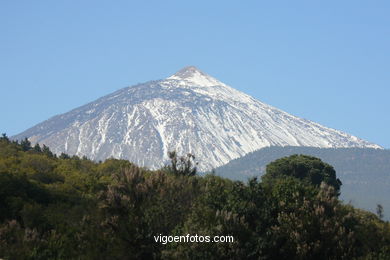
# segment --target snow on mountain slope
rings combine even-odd
[[[122,89],[64,114],[53,117],[13,137],[18,140],[27,137],[34,143],[46,144],[57,154],[63,152],[81,156],[85,155],[91,159],[102,160],[111,157],[128,159],[140,165],[155,168],[160,167],[167,161],[167,151],[176,150],[179,154],[192,153],[196,155],[200,170],[209,170],[248,153],[269,146],[351,147],[376,148],[382,147],[353,136],[292,115],[256,100],[249,96],[226,85],[194,67],[186,67],[167,79],[150,82]]]

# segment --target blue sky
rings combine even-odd
[[[186,65],[194,65],[225,83],[260,100],[290,113],[357,136],[390,148],[390,16],[390,1],[181,1],[20,1],[0,1],[0,70],[1,110],[0,131],[12,136],[54,115],[68,111],[118,89],[138,83],[168,77]]]

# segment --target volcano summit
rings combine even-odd
[[[154,168],[160,167],[167,161],[167,151],[177,150],[178,154],[192,153],[196,155],[200,170],[210,170],[253,151],[270,146],[299,146],[335,148],[343,147],[376,148],[382,147],[346,133],[326,127],[308,120],[299,118],[257,100],[228,86],[194,67],[186,67],[168,78],[124,88],[71,111],[51,118],[13,137],[15,139],[29,138],[32,143],[46,144],[52,151],[58,154],[62,152],[83,156],[96,160],[103,160],[110,157],[127,159],[139,165]]]

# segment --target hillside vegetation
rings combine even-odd
[[[385,219],[390,220],[390,216],[389,212],[390,208],[390,150],[361,148],[326,148],[304,147],[296,147],[288,146],[286,147],[272,147],[264,148],[232,161],[225,165],[220,167],[215,170],[217,175],[235,180],[245,181],[249,178],[262,176],[265,172],[266,166],[271,162],[277,159],[295,154],[304,154],[314,156],[331,165],[335,168],[339,179],[343,182],[340,199],[357,207],[375,212],[377,204],[381,204],[385,210]]]
[[[297,155],[278,160],[268,165],[266,175],[261,179],[252,178],[247,182],[235,181],[209,174],[203,177],[196,175],[193,155],[181,157],[170,152],[171,165],[155,171],[141,168],[125,160],[109,159],[103,162],[94,162],[85,158],[63,154],[56,156],[45,146],[33,146],[26,140],[19,142],[10,141],[4,134],[0,139],[0,258],[7,259],[390,259],[390,224],[381,219],[382,215],[380,206],[377,215],[344,204],[338,199],[341,182],[337,178],[333,167],[314,157]],[[157,243],[153,237],[160,235],[229,235],[234,237],[234,243]]]

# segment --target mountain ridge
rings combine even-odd
[[[264,147],[273,146],[285,146],[342,147],[383,148],[377,145],[340,131],[325,127],[309,120],[299,118],[262,102],[223,83],[193,66],[189,66],[182,69],[168,78],[139,84],[121,89],[63,114],[57,115],[13,137],[15,139],[29,138],[32,143],[40,143],[48,146],[56,153],[65,153],[88,157],[95,160],[102,160],[112,157],[127,159],[139,165],[154,168],[162,167],[167,160],[167,151],[174,150],[181,154],[192,153],[197,156],[200,170],[209,170],[224,164],[231,160]]]

